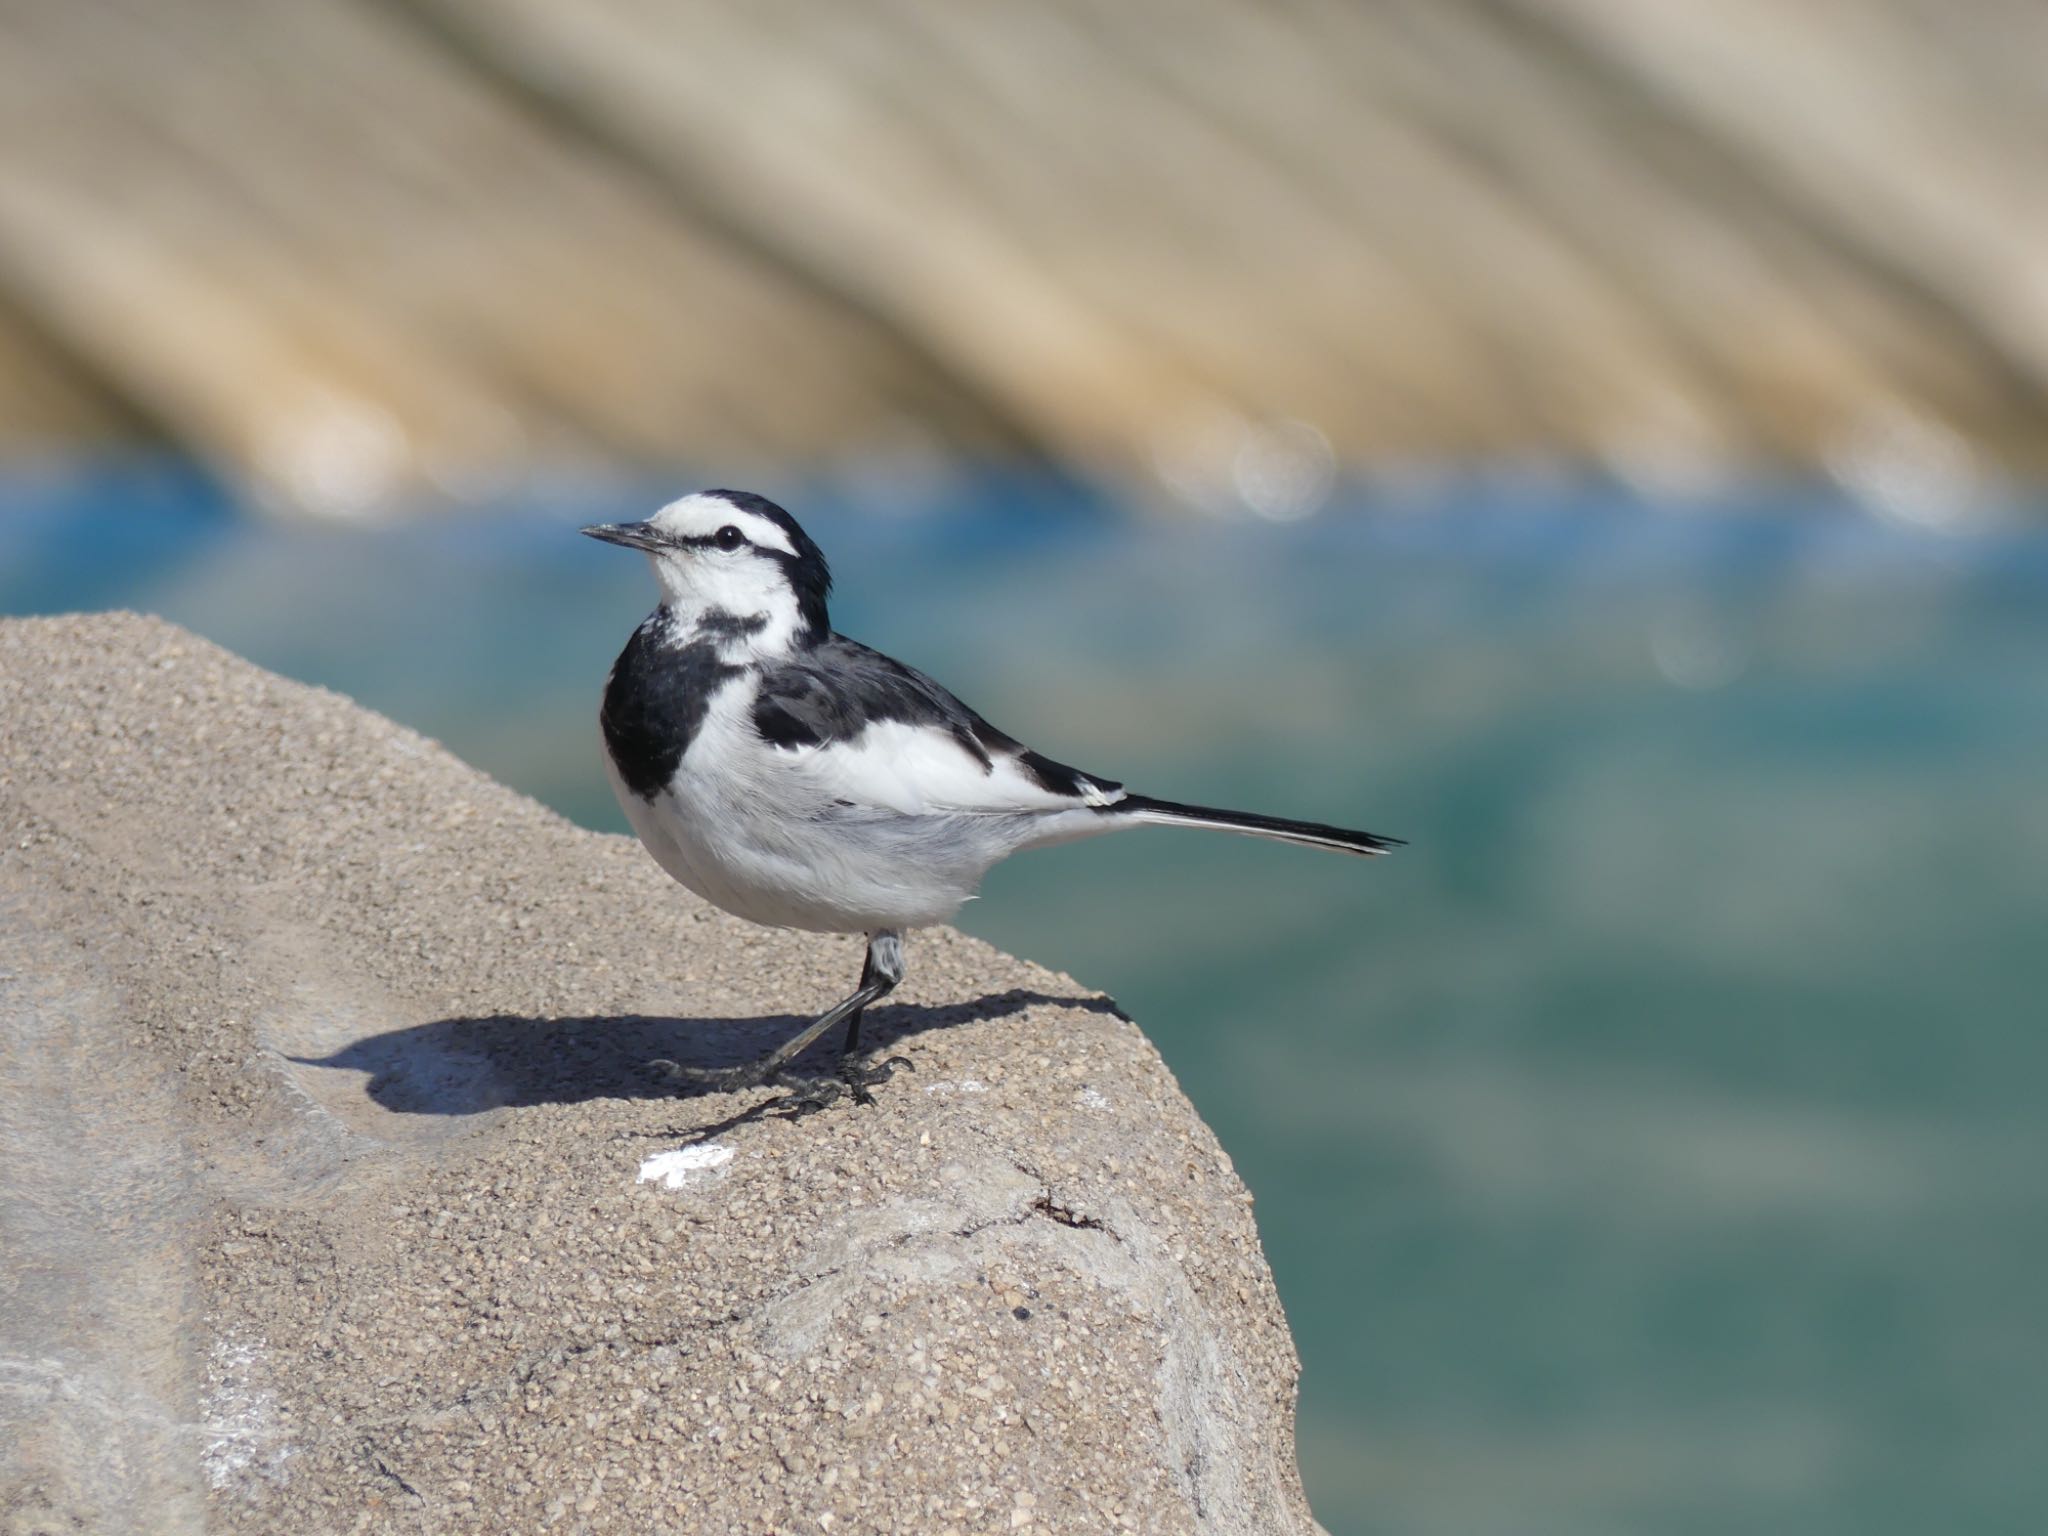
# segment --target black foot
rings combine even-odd
[[[874,1099],[870,1089],[889,1080],[899,1068],[915,1071],[914,1065],[908,1057],[893,1055],[871,1066],[842,1059],[838,1074],[856,1104],[872,1104]]]
[[[786,1074],[776,1076],[772,1081],[792,1090],[790,1097],[784,1101],[798,1117],[821,1110],[845,1095],[856,1105],[871,1105],[876,1102],[871,1089],[890,1079],[899,1067],[915,1070],[913,1062],[902,1056],[892,1056],[872,1066],[842,1059],[836,1075],[802,1078]]]

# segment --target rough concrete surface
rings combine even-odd
[[[950,931],[914,936],[908,983],[871,1017],[870,1036],[915,1062],[878,1099],[792,1120],[770,1090],[679,1098],[647,1062],[727,1063],[762,1048],[850,986],[859,942],[754,929],[700,905],[629,843],[576,828],[346,699],[275,678],[161,621],[118,615],[0,623],[0,1532],[1311,1532],[1291,1442],[1297,1364],[1241,1183],[1143,1036],[1100,995]]]

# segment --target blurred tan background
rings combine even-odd
[[[0,450],[19,458],[141,442],[186,446],[273,506],[330,514],[483,496],[531,474],[608,464],[913,468],[954,458],[1046,457],[1170,503],[1285,511],[1337,466],[1570,457],[1663,487],[1762,464],[1959,479],[2041,469],[2048,408],[2048,8],[2029,0],[1424,0],[972,5],[767,0],[3,0],[0,25]]]

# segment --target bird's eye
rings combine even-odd
[[[732,525],[727,525],[720,528],[714,536],[715,546],[722,550],[730,550],[738,548],[744,542],[744,536],[738,528]]]

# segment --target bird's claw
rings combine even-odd
[[[790,1088],[793,1092],[787,1102],[798,1116],[816,1112],[846,1096],[856,1105],[873,1105],[876,1101],[871,1089],[892,1078],[899,1067],[915,1070],[914,1064],[906,1057],[895,1055],[871,1066],[843,1058],[835,1075],[800,1079],[779,1075],[774,1080],[778,1085]]]
[[[899,1067],[915,1071],[914,1063],[906,1056],[893,1055],[870,1067],[844,1060],[840,1064],[839,1077],[851,1094],[856,1104],[871,1104],[875,1102],[871,1089],[889,1080]]]

